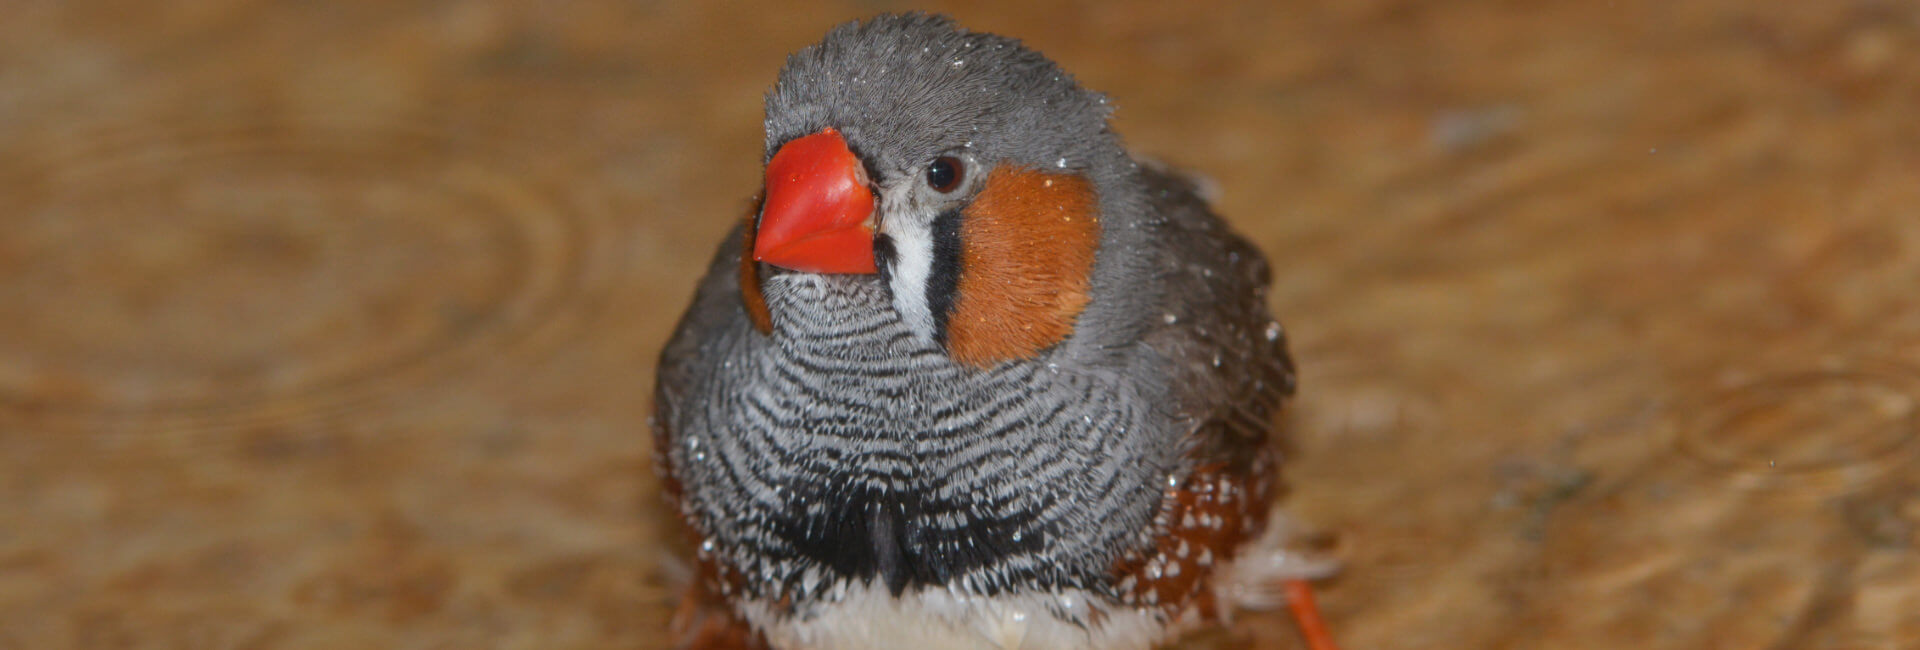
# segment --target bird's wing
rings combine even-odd
[[[1164,292],[1162,321],[1147,334],[1147,343],[1167,358],[1176,402],[1192,427],[1190,452],[1201,462],[1237,463],[1254,455],[1250,451],[1268,447],[1280,402],[1294,391],[1295,375],[1283,332],[1265,304],[1271,273],[1264,255],[1211,212],[1188,181],[1172,174],[1149,169],[1143,171],[1153,209],[1161,218],[1160,274]]]
[[[1171,613],[1192,612],[1209,621],[1223,614],[1231,605],[1214,601],[1216,572],[1264,530],[1279,469],[1272,436],[1279,404],[1294,388],[1294,372],[1282,331],[1270,315],[1265,301],[1271,271],[1260,252],[1213,215],[1188,182],[1166,172],[1143,170],[1161,244],[1155,250],[1161,310],[1144,341],[1163,357],[1185,455],[1179,480],[1166,488],[1151,545],[1119,559],[1114,576],[1122,593],[1138,604],[1161,607]]]

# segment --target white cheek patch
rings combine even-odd
[[[936,340],[936,323],[927,298],[927,288],[933,267],[934,239],[931,229],[931,216],[911,206],[906,191],[882,190],[883,217],[879,225],[880,231],[892,240],[895,253],[890,278],[894,306],[904,322],[918,335],[929,341]]]

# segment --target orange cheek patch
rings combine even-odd
[[[753,258],[756,230],[755,216],[759,211],[762,198],[756,197],[753,201],[743,229],[743,237],[739,273],[740,291],[743,307],[756,330],[764,334],[772,333],[770,314],[761,286],[758,275],[759,268]]]
[[[947,323],[948,354],[957,362],[984,368],[1004,361],[1030,358],[1069,336],[1089,298],[1091,275],[1100,236],[1098,198],[1089,180],[1074,174],[1056,174],[1024,169],[997,168],[990,174],[982,191],[962,214],[960,267],[955,299]]]

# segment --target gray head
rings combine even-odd
[[[1095,270],[1095,251],[1127,236],[1114,226],[1130,221],[1140,200],[1130,190],[1135,167],[1106,122],[1111,111],[1104,96],[1083,88],[1049,59],[1007,37],[966,31],[943,17],[916,13],[884,16],[837,26],[820,42],[790,56],[766,102],[766,155],[769,162],[768,206],[762,227],[794,200],[775,178],[784,148],[818,134],[838,133],[861,185],[871,193],[871,210],[849,207],[836,227],[851,228],[862,212],[865,231],[840,233],[857,240],[871,236],[873,267],[890,290],[891,308],[922,338],[954,348],[956,358],[979,365],[1024,358],[1067,337],[1100,282],[1095,276],[1117,273],[1116,263],[1101,262],[1106,271]],[[776,266],[843,273],[850,267],[782,263],[782,259],[761,258]],[[1074,227],[1051,220],[1055,214],[1082,220]],[[851,246],[837,254],[859,257],[865,252]]]
[[[837,26],[818,43],[790,56],[766,102],[766,153],[769,158],[784,142],[831,127],[839,129],[872,170],[895,176],[915,175],[938,155],[968,154],[983,164],[1005,163],[1035,167],[1056,167],[1064,157],[1068,169],[1085,170],[1093,160],[1122,154],[1106,123],[1110,110],[1104,97],[1082,88],[1053,62],[1011,38],[965,30],[942,16],[915,13],[883,16]]]

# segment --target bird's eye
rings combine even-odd
[[[963,178],[963,164],[959,159],[948,156],[943,156],[932,161],[927,168],[926,179],[930,188],[943,193],[951,192],[958,188]]]

